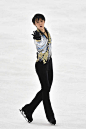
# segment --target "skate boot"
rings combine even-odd
[[[50,117],[50,113],[48,117],[47,115],[47,118],[50,123],[51,124],[55,125],[56,124],[56,120],[53,113],[52,117],[51,115]]]
[[[56,120],[55,119],[51,119],[50,121],[49,119],[50,124],[56,125],[54,124],[56,124]]]
[[[33,120],[31,111],[30,113],[29,110],[28,105],[26,105],[21,109],[19,109],[22,115],[23,115],[27,122],[31,123]],[[27,109],[28,109],[28,110],[27,111]]]

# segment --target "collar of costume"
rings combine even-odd
[[[45,27],[45,32],[47,33],[48,37],[48,39],[46,36],[42,31],[37,28],[37,30],[41,35],[45,35],[45,36],[48,40],[48,44],[51,43],[51,37],[49,32]]]

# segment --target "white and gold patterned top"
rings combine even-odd
[[[41,40],[36,40],[35,38],[34,42],[36,46],[37,52],[37,63],[39,61],[43,61],[43,64],[46,64],[49,59],[52,55],[51,48],[51,44],[52,40],[50,34],[46,28],[45,27],[46,34],[47,32],[48,37],[42,32],[41,31],[37,29],[38,33],[39,32],[41,36]]]

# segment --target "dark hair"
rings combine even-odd
[[[39,21],[40,18],[45,21],[45,18],[43,14],[35,14],[33,18],[32,17],[32,21],[35,25],[35,20],[38,19]]]

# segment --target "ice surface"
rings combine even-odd
[[[46,128],[71,129],[86,129],[86,1],[84,0],[42,0],[44,1],[38,0],[30,0],[32,1],[26,0],[0,0],[0,128],[3,129],[34,129]],[[36,30],[35,26],[32,23],[32,18],[35,13],[42,13],[46,16],[46,21],[45,25],[49,31],[51,35],[53,40],[52,49],[54,73],[54,78],[52,87],[51,92],[51,98],[52,106],[54,110],[57,121],[57,123],[55,127],[49,124],[46,118],[44,113],[43,104],[41,103],[35,111],[33,115],[34,121],[30,124],[27,123],[19,112],[19,108],[20,108],[31,101],[35,95],[40,89],[40,84],[37,76],[35,70],[36,52],[36,48],[31,35],[34,30]]]

